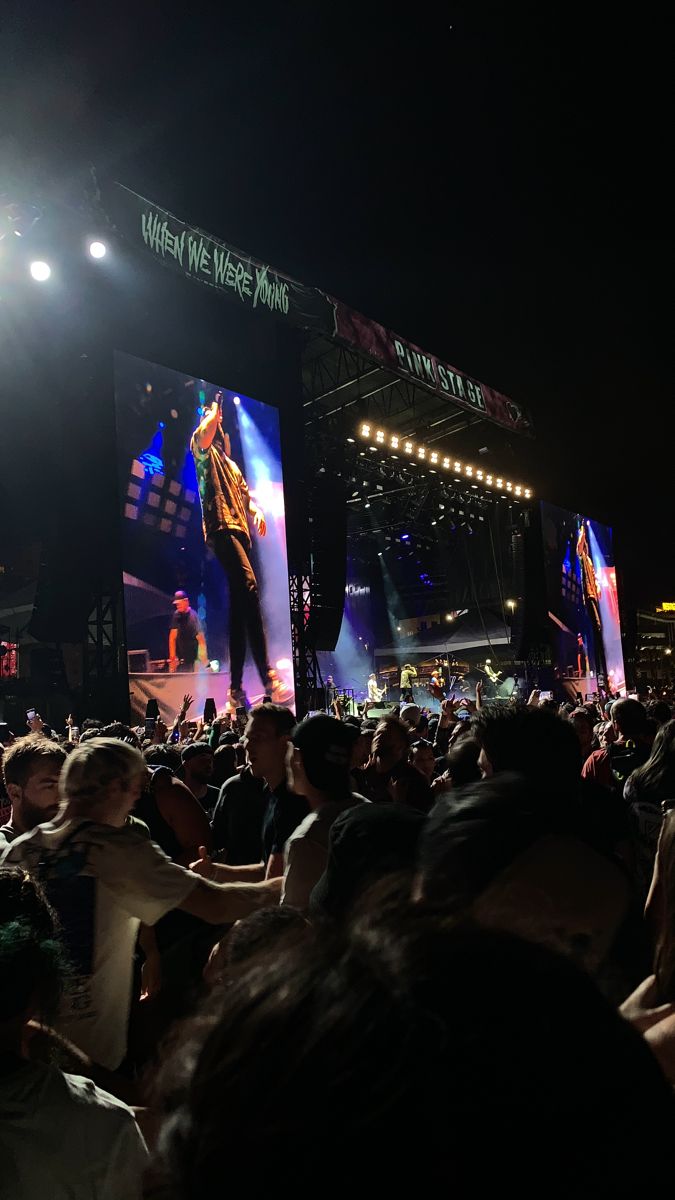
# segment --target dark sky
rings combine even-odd
[[[10,4],[2,11],[1,152],[66,180],[87,160],[193,222],[341,298],[532,409],[537,442],[515,441],[514,450],[541,495],[615,523],[631,593],[646,600],[675,599],[672,535],[672,438],[666,433],[672,395],[670,361],[671,194],[666,182],[670,156],[668,39],[653,6],[640,5],[628,21],[592,13],[594,6],[457,4],[407,7],[399,20],[392,5],[251,4],[249,6],[140,3],[99,7],[76,4]]]

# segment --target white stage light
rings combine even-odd
[[[39,282],[45,281],[49,279],[51,274],[51,269],[46,262],[38,260],[30,263],[30,273],[33,279]]]
[[[88,247],[90,256],[95,259],[101,259],[106,255],[107,251],[106,245],[103,242],[95,240],[90,242]]]

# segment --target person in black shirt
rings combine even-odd
[[[207,813],[211,815],[219,798],[219,789],[209,783],[213,776],[214,764],[214,753],[210,745],[206,742],[195,742],[188,745],[183,749],[181,757],[183,781]]]
[[[263,857],[262,840],[262,829],[269,798],[269,794],[264,779],[255,776],[249,766],[223,783],[212,817],[212,826],[214,853],[219,860],[229,865],[238,866],[261,862]]]
[[[205,877],[223,882],[260,880],[283,876],[284,867],[284,845],[291,834],[309,812],[309,805],[306,799],[291,792],[287,787],[286,772],[286,757],[291,735],[295,725],[295,717],[288,707],[267,702],[252,710],[245,729],[244,742],[252,775],[265,781],[265,814],[262,825],[261,857],[258,861],[243,865],[214,864],[207,855],[192,865],[192,869]]]
[[[188,594],[180,590],[175,593],[173,602],[174,612],[169,633],[169,663],[171,671],[193,671],[197,660],[204,666],[208,664],[208,655],[206,642],[199,617],[191,607]]]

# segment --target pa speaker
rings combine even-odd
[[[341,476],[324,472],[316,476],[311,498],[311,551],[312,597],[307,632],[311,645],[317,650],[333,651],[338,641],[344,609],[346,580],[347,535],[347,517],[344,481]]]

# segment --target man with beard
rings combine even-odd
[[[56,743],[40,734],[31,734],[17,740],[5,750],[2,760],[2,771],[6,789],[12,808],[9,821],[0,828],[0,851],[20,835],[55,817],[59,808],[58,780],[66,757],[65,751]]]

